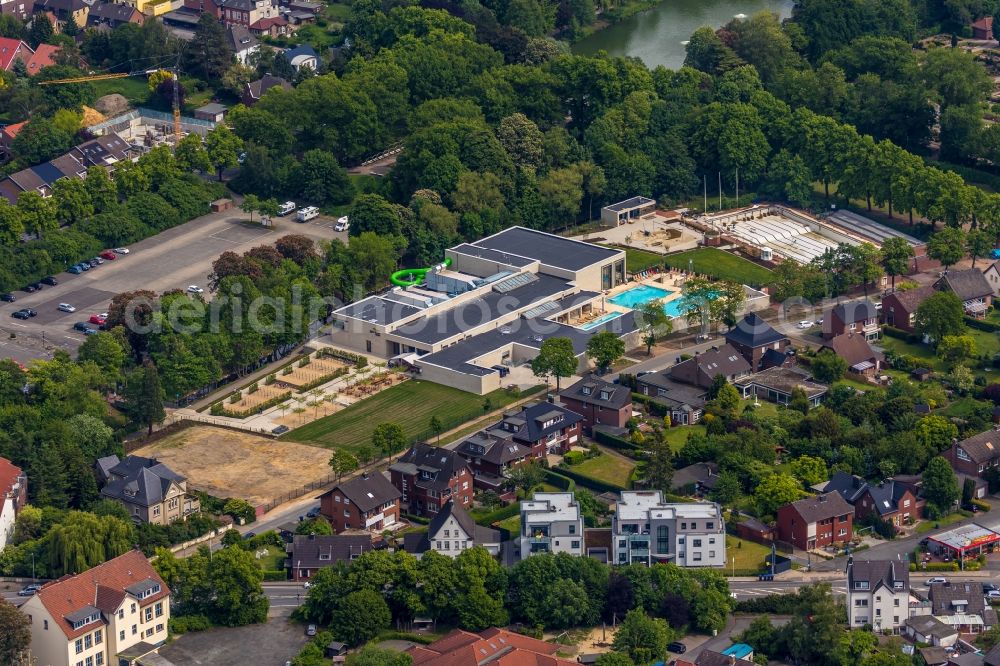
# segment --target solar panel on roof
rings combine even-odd
[[[493,290],[499,293],[507,293],[537,280],[537,276],[532,273],[522,273],[497,283],[493,286]]]

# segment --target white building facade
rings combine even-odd
[[[660,491],[624,491],[616,507],[612,523],[612,548],[614,552],[612,562],[618,564],[669,562],[686,567],[724,567],[727,563],[725,525],[719,505],[710,502],[690,503],[664,503]]]
[[[572,493],[546,493],[540,492],[534,494],[533,499],[522,501],[520,505],[521,531],[519,540],[520,558],[525,559],[532,555],[549,552],[554,553],[565,553],[578,556],[583,555],[584,525],[579,505]]]
[[[888,631],[899,632],[909,616],[909,601],[910,593],[908,565],[904,562],[886,561],[855,561],[848,565],[848,581],[847,602],[850,628],[869,626],[876,632]]]

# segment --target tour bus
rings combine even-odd
[[[296,221],[301,222],[306,222],[319,216],[319,208],[310,206],[302,208],[296,213]]]

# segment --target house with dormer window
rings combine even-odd
[[[467,511],[450,499],[434,517],[425,532],[415,532],[404,535],[404,550],[419,557],[424,553],[431,550],[448,557],[455,558],[464,551],[476,547],[485,548],[492,556],[498,556],[500,552],[501,536],[499,531],[476,524]]]
[[[187,493],[186,477],[175,472],[154,458],[131,455],[121,461],[116,454],[98,459],[96,466],[98,476],[103,484],[101,491],[102,496],[122,504],[136,523],[146,522],[159,525],[165,525],[180,520],[200,511],[200,499]]]
[[[847,566],[848,580],[847,601],[850,628],[871,626],[875,632],[889,631],[895,633],[901,630],[909,616],[909,600],[910,594],[908,563],[890,560],[878,561],[854,561]]]
[[[74,576],[68,576],[46,584],[19,609],[28,618],[31,635],[31,655],[34,663],[47,666],[132,666],[148,654],[156,652],[167,638],[167,627],[170,615],[170,590],[140,551],[134,550]]]
[[[412,447],[395,463],[388,467],[392,484],[401,494],[401,505],[406,512],[421,516],[435,516],[452,498],[460,506],[471,509],[473,493],[473,475],[464,458],[454,451],[429,445],[425,443],[418,443]]]
[[[588,376],[561,392],[560,399],[567,408],[583,417],[583,426],[590,432],[597,424],[617,428],[624,428],[632,415],[632,404],[631,391],[629,387],[605,381],[595,376]]]
[[[534,459],[531,448],[515,441],[509,436],[497,432],[480,431],[466,438],[455,450],[465,460],[473,474],[475,487],[485,490],[498,490],[503,487],[511,470]]]
[[[581,415],[556,402],[536,402],[524,404],[519,410],[512,410],[505,413],[502,420],[487,429],[488,433],[508,438],[531,449],[533,457],[540,460],[549,454],[564,454],[579,441],[583,419]]]
[[[986,472],[1000,464],[1000,433],[996,429],[977,434],[962,441],[953,442],[952,446],[942,454],[949,460],[953,468],[957,473],[973,477],[982,477]]]
[[[363,473],[352,479],[339,483],[320,497],[321,514],[328,520],[337,534],[348,529],[358,529],[373,532],[381,532],[396,525],[399,520],[401,494],[391,482],[381,473]]]

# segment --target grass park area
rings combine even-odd
[[[114,93],[122,94],[132,105],[145,105],[150,93],[146,78],[142,76],[136,76],[117,79],[112,79],[89,82],[96,91],[98,97]]]
[[[762,285],[767,283],[771,280],[772,271],[733,254],[715,248],[705,247],[674,254],[663,257],[664,264],[672,267],[685,270],[692,266],[695,272],[722,280],[726,280],[749,285]]]
[[[628,488],[630,476],[636,465],[633,461],[622,456],[605,452],[600,456],[586,460],[579,464],[568,467],[574,472],[588,477],[624,488]]]
[[[665,431],[665,439],[675,453],[679,452],[683,448],[687,441],[689,436],[696,434],[704,434],[707,428],[702,425],[693,425],[691,426],[679,426],[670,428]]]
[[[352,448],[370,443],[372,431],[382,422],[396,422],[402,427],[407,438],[413,440],[420,438],[433,439],[429,424],[433,416],[439,417],[445,431],[482,416],[484,403],[488,400],[491,410],[503,407],[525,396],[502,390],[495,391],[483,397],[436,383],[417,380],[409,380],[358,402],[336,413],[312,422],[290,432],[283,439],[329,448],[338,447]]]
[[[653,266],[658,266],[663,264],[665,256],[661,254],[630,248],[624,248],[626,256],[626,269],[631,273],[639,272]]]
[[[284,569],[284,561],[287,556],[286,551],[274,546],[268,546],[266,555],[262,554],[256,560],[259,567],[264,571],[277,571]],[[263,547],[259,551],[263,553]]]
[[[945,527],[959,522],[972,515],[965,512],[955,512],[942,517],[936,520],[923,520],[916,525],[915,532],[919,535],[941,527]]]
[[[770,548],[754,542],[727,535],[726,542],[728,560],[726,564],[727,568],[731,570],[735,565],[735,570],[760,570],[764,565],[764,559],[771,553]]]

